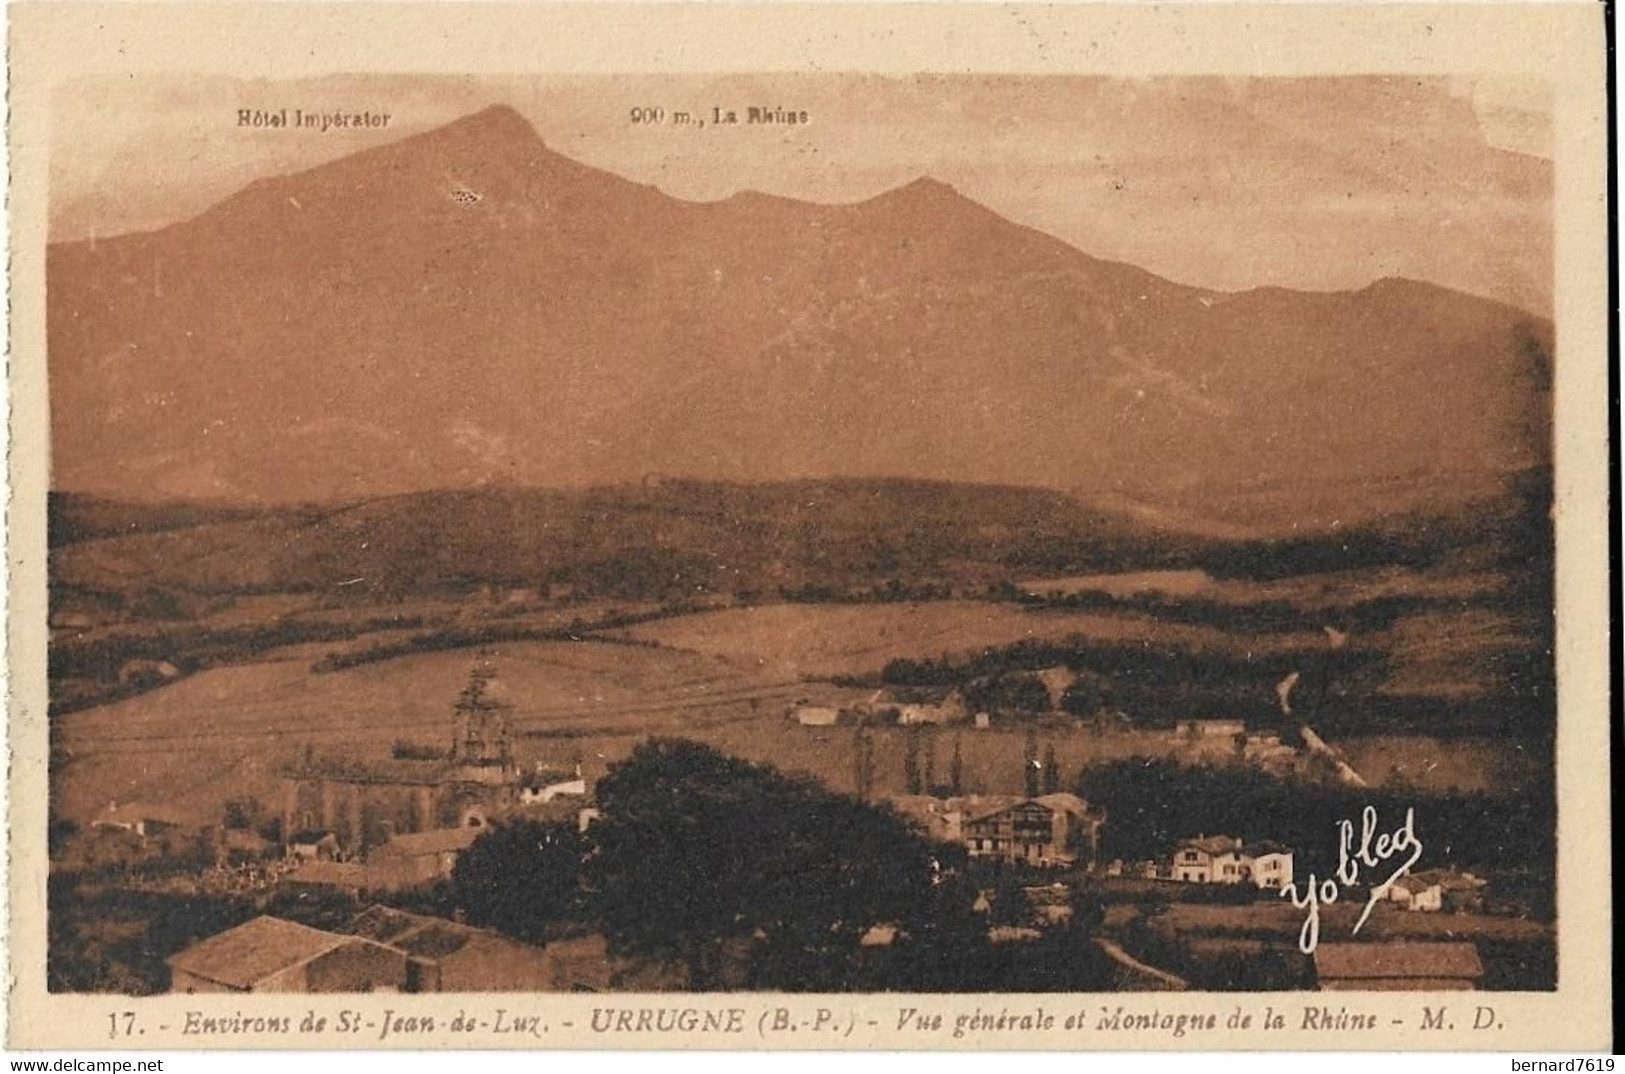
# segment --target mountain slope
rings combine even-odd
[[[352,498],[501,481],[553,486],[617,483],[655,472],[734,480],[883,475],[1049,486],[1259,527],[1321,526],[1491,493],[1508,472],[1546,461],[1550,325],[1510,307],[1403,280],[1334,295],[1267,290],[1228,295],[1178,286],[1127,265],[1099,261],[924,179],[855,205],[814,205],[754,194],[690,204],[551,152],[516,113],[498,106],[439,129],[297,174],[257,181],[195,219],[150,233],[52,246],[48,261],[54,487],[128,497],[198,497],[277,502]],[[1370,492],[1399,478],[1408,491],[1398,500]]]

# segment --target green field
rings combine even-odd
[[[114,800],[155,799],[215,815],[229,797],[275,802],[277,769],[307,748],[356,756],[385,756],[396,740],[439,746],[450,739],[450,712],[478,651],[490,652],[512,709],[520,760],[553,766],[580,762],[592,778],[646,735],[681,734],[713,743],[731,753],[815,775],[837,789],[852,790],[856,781],[851,728],[803,728],[784,717],[797,698],[844,706],[868,697],[873,689],[837,686],[829,678],[874,676],[892,658],[969,657],[1016,642],[1078,640],[1121,646],[1173,647],[1222,655],[1244,668],[1254,658],[1288,659],[1317,652],[1325,641],[1318,630],[1232,635],[1214,626],[1166,622],[1144,613],[1036,609],[1005,601],[952,600],[919,603],[775,604],[674,615],[576,641],[509,641],[412,653],[325,672],[314,670],[324,656],[412,638],[413,630],[376,631],[345,639],[272,646],[124,699],[55,716],[54,808],[59,815],[83,821]],[[1513,786],[1548,762],[1537,750],[1496,739],[1391,734],[1342,740],[1349,757],[1379,780],[1397,776],[1421,788]],[[956,739],[966,792],[1019,793],[1026,734],[1008,727],[985,731],[942,729],[927,735],[923,763],[938,784],[947,782]],[[1153,729],[1045,728],[1044,745],[1054,749],[1066,781],[1091,764],[1132,756],[1223,760],[1229,743],[1194,744]],[[873,732],[875,793],[902,791],[906,735],[894,728]],[[498,620],[554,628],[581,612],[559,607]],[[1261,672],[1233,687],[1270,699],[1273,679]],[[1228,715],[1210,710],[1179,710],[1174,702],[1158,719]],[[491,622],[485,604],[463,605],[465,622]],[[406,615],[445,617],[447,605],[402,608]],[[1474,666],[1458,646],[1451,661],[1457,669]]]

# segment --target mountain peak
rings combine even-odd
[[[540,137],[529,121],[515,109],[505,104],[495,104],[445,124],[428,133],[475,135],[485,138],[541,142]]]
[[[952,185],[929,176],[922,175],[905,184],[880,195],[881,198],[917,202],[937,202],[965,200]]]

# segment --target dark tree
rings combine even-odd
[[[923,787],[926,792],[934,794],[937,786],[936,771],[936,730],[934,726],[927,725],[921,729],[921,735],[923,739]]]
[[[1060,790],[1061,782],[1061,774],[1053,741],[1046,743],[1042,764],[1042,781],[1044,794],[1054,794]]]
[[[707,990],[730,985],[789,990],[842,990],[860,983],[861,939],[875,925],[894,925],[903,933],[913,932],[929,911],[934,849],[889,811],[829,791],[811,779],[793,778],[686,740],[654,738],[640,745],[597,784],[602,817],[592,830],[597,851],[589,858],[587,877],[595,908],[614,952],[686,968],[691,989]]]
[[[904,770],[904,780],[907,793],[916,795],[922,793],[923,788],[920,761],[920,735],[918,727],[914,726],[908,729],[905,737]]]
[[[867,727],[859,725],[854,734],[855,787],[858,798],[866,800],[872,795],[874,777],[873,766],[873,739]]]
[[[1110,681],[1095,673],[1085,671],[1079,673],[1077,678],[1064,692],[1061,699],[1061,709],[1071,715],[1087,718],[1098,715],[1108,704],[1110,693]]]
[[[963,766],[962,743],[961,736],[955,735],[952,758],[950,764],[950,791],[952,795],[957,796],[963,794]]]
[[[1009,671],[995,674],[972,682],[963,690],[966,701],[974,711],[1031,715],[1046,712],[1051,704],[1048,690],[1036,674],[1026,671]]]
[[[497,823],[478,838],[458,859],[452,875],[452,897],[471,921],[529,943],[546,943],[548,926],[569,916],[576,906],[584,847],[581,836],[572,824],[520,820]]]

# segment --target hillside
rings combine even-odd
[[[47,264],[55,488],[130,499],[209,499],[247,503],[341,502],[495,483],[577,488],[638,482],[652,473],[740,482],[883,476],[1049,487],[1151,513],[1266,532],[1324,528],[1495,497],[1509,473],[1547,460],[1551,324],[1510,307],[1401,279],[1328,295],[1269,289],[1229,295],[1183,287],[1014,224],[929,178],[854,205],[818,205],[747,193],[714,203],[683,202],[552,152],[514,111],[495,107],[438,129],[305,171],[257,181],[195,218],[154,232],[51,246]]]
[[[1028,577],[1175,567],[1203,569],[1217,576],[1250,579],[1404,566],[1467,571],[1516,565],[1527,586],[1545,591],[1529,562],[1550,562],[1547,470],[1517,475],[1515,491],[1458,511],[1394,517],[1386,524],[1267,540],[1205,537],[1156,527],[1139,518],[1095,509],[1053,490],[893,479],[850,479],[752,484],[674,480],[579,490],[500,487],[402,494],[336,505],[246,509],[184,503],[130,504],[73,494],[53,493],[50,575],[60,608],[76,606],[70,592],[130,596],[152,588],[193,594],[316,593],[362,599],[470,591],[477,586],[568,587],[581,593],[652,601],[717,594],[797,592],[819,599],[899,584],[976,591]]]
[[[1091,511],[1058,492],[1007,487],[892,480],[815,481],[752,485],[681,481],[579,490],[496,488],[404,494],[339,506],[215,514],[198,509],[191,524],[176,524],[186,507],[142,508],[58,494],[54,500],[59,532],[88,535],[53,549],[54,584],[116,591],[139,585],[211,593],[331,590],[343,583],[357,594],[418,593],[483,584],[578,586],[585,591],[640,597],[823,585],[845,588],[893,580],[966,583],[1028,571],[1117,562],[1156,563],[1188,543],[1152,540],[1155,534]]]

